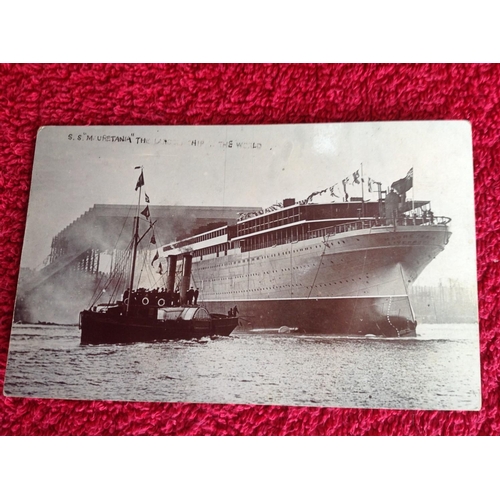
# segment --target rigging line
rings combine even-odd
[[[146,264],[146,260],[150,258],[149,252],[151,248],[142,249],[143,253],[143,261],[140,272],[139,277],[139,282],[143,274],[145,268],[146,270],[146,276],[149,270],[150,276],[147,277],[150,281],[150,285],[152,282],[154,287],[158,281],[155,278],[151,270],[150,266]],[[157,221],[152,222],[148,221],[150,222],[150,226],[148,229],[139,240],[140,243],[142,240],[152,228],[154,232],[154,226]]]
[[[157,242],[154,246],[154,248],[162,247],[166,244],[162,242],[161,238],[157,237],[156,233],[155,232],[155,228],[153,228],[153,236],[155,236],[155,240],[157,240]]]
[[[409,295],[408,290],[405,279],[401,263],[399,263],[400,272],[402,277],[403,283],[407,297],[408,297],[408,302],[412,316],[412,320],[415,321],[415,315],[411,301]]]
[[[116,265],[115,267],[116,271],[115,273],[111,273],[106,283],[105,284],[104,289],[111,287],[114,280],[116,280],[114,287],[109,299],[108,304],[109,305],[117,293],[118,287],[121,285],[127,262],[127,255],[129,251],[129,248],[127,248]],[[102,288],[95,299],[93,304],[99,300],[103,294]],[[131,242],[128,246],[131,247]]]
[[[117,279],[116,282],[113,292],[110,295],[109,302],[108,300],[108,305],[110,305],[114,299],[115,296],[116,298],[117,291],[121,286],[122,282],[124,279],[124,270],[122,270]]]
[[[129,218],[130,212],[133,206],[129,205],[122,227],[114,245],[113,246],[113,251],[115,251],[116,250],[122,234]],[[94,296],[91,301],[92,306],[102,295],[102,292],[101,292],[97,292],[98,288],[94,291],[94,295],[97,293],[98,293],[98,295],[94,300]],[[110,283],[112,279],[113,270],[111,268],[110,271],[110,277],[108,278],[108,282],[105,283],[104,288],[107,288]],[[98,287],[99,287],[100,283],[100,281],[97,286]]]
[[[160,274],[159,278],[156,278],[154,272],[153,274],[152,266],[149,266],[149,264],[146,268],[146,273],[150,273],[149,274],[148,278],[152,284],[151,288],[155,288],[158,283],[161,279],[162,275]]]
[[[310,298],[312,291],[316,282],[317,277],[319,273],[319,271],[321,267],[322,261],[326,251],[327,246],[323,241],[324,247],[323,251],[320,257],[320,261],[317,269],[315,277],[312,284],[307,298]]]
[[[147,252],[142,252],[144,253],[142,261],[142,263],[138,278],[138,289],[142,276],[143,272],[145,267],[146,261]]]
[[[109,276],[105,281],[103,286],[101,286],[101,282],[103,277],[101,275],[101,278],[97,284],[94,290],[94,292],[91,298],[90,303],[90,307],[93,306],[102,295],[103,293],[103,289],[106,289],[110,281],[110,280]]]
[[[97,290],[98,290],[102,281],[104,277],[104,276],[102,273],[99,277],[99,278],[96,285],[95,284],[94,293],[95,295],[96,291]],[[93,255],[92,259],[94,259],[96,250],[91,248]],[[99,268],[97,263],[97,267],[96,274],[99,275]],[[99,254],[97,257],[98,263],[99,261]]]
[[[115,286],[110,298],[110,303],[113,298],[117,296],[117,293],[121,286],[121,288],[123,288],[122,283],[124,283],[126,279],[127,269],[127,264],[126,259],[122,266],[117,275]]]
[[[90,307],[94,305],[101,297],[103,293],[103,289],[110,287],[115,276],[115,273],[113,269],[110,269],[110,274],[104,284],[103,288],[99,288],[100,282],[94,291],[90,303]],[[116,274],[120,273],[120,267],[123,267],[127,257],[127,253],[129,250],[127,249],[123,255],[119,258],[118,262],[115,262],[115,269],[117,269]],[[129,247],[132,245],[129,243]]]
[[[132,209],[132,205],[129,205],[129,206],[126,217],[125,216],[124,222],[121,229],[116,241],[115,246],[114,244],[114,249],[118,248],[117,247],[122,234],[125,227],[129,218],[130,213]]]
[[[350,319],[349,324],[348,330],[350,331],[355,317],[356,311],[357,313],[358,302],[355,302],[355,305]],[[364,275],[366,266],[367,250],[365,250],[365,254],[364,255],[362,273],[364,277]],[[357,297],[359,297],[359,293],[358,291]]]
[[[93,305],[101,298],[103,294],[105,289],[109,286],[111,286],[111,280],[108,280],[108,281],[105,285],[99,292],[93,301]],[[114,292],[110,295],[110,299],[108,301],[108,306],[111,302],[111,300],[115,292]]]
[[[101,283],[104,277],[104,274],[101,274],[97,283],[94,290],[89,306],[90,308],[93,304],[94,296],[99,292],[97,292],[101,287]],[[104,289],[106,285],[106,283],[105,282]],[[98,273],[99,275],[99,271],[97,271]]]
[[[152,286],[156,285],[156,281],[151,268],[153,266],[147,265],[145,269],[146,276],[149,282],[153,284]],[[145,254],[145,259],[147,255],[148,261],[148,263],[150,258],[149,251],[146,251]]]
[[[145,267],[145,272],[148,280],[150,284],[150,289],[154,289],[160,281],[162,275],[160,274],[159,278],[156,278],[151,266],[149,264],[150,254],[149,256],[149,251],[145,251],[144,254],[143,269],[141,269],[141,276],[144,269]],[[147,259],[148,263],[145,263]]]
[[[152,272],[151,273],[153,280],[153,284],[152,288],[155,288],[157,284],[161,281],[162,275],[160,275],[156,280]]]

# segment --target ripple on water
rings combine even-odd
[[[227,337],[127,345],[80,346],[78,329],[69,327],[14,327],[12,335],[5,386],[6,394],[35,397],[58,397],[72,399],[111,399],[141,401],[171,401],[266,404],[434,409],[476,409],[480,407],[480,378],[477,327],[473,325],[419,325],[419,334],[416,338],[343,337],[328,335],[289,335],[266,333],[251,334],[239,332]]]

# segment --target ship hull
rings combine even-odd
[[[201,286],[200,298],[214,312],[225,313],[236,305],[240,315],[240,328],[251,329],[291,327],[307,332],[346,335],[380,335],[389,336],[416,335],[416,322],[408,295],[408,289],[424,269],[444,248],[451,234],[445,226],[400,226],[395,227],[379,227],[320,238],[310,239],[277,246],[221,256],[208,256],[193,261],[193,278],[195,286]]]
[[[238,324],[237,318],[220,317],[209,320],[177,320],[159,321],[152,319],[138,317],[134,318],[97,313],[92,311],[82,311],[80,316],[81,344],[124,344],[140,342],[152,342],[188,339],[197,339],[208,336],[229,336]]]
[[[416,336],[416,321],[414,321],[408,296],[389,296],[385,297],[339,298],[281,299],[223,302],[211,302],[206,304],[211,310],[223,312],[237,306],[239,318],[239,330],[279,329],[283,326],[305,334],[327,334],[355,336],[375,335],[389,337]]]

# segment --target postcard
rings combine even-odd
[[[25,236],[4,389],[5,396],[42,398],[445,410],[480,410],[481,402],[472,145],[470,124],[464,120],[231,126],[44,126],[38,131]]]

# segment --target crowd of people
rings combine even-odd
[[[143,288],[138,288],[140,289],[130,291],[130,289],[125,290],[122,299],[126,305],[130,300],[132,305],[149,305],[163,307],[176,307],[181,305],[180,292],[178,288],[173,292],[168,291],[164,288],[158,288],[150,290]],[[186,294],[186,305],[197,305],[199,293],[199,289],[191,287]]]
[[[178,287],[174,292],[170,292],[163,288],[150,289],[140,288],[131,290],[127,288],[123,294],[122,299],[123,304],[128,304],[131,300],[131,305],[138,306],[169,307],[194,306],[198,306],[199,288],[190,287],[187,291],[185,303],[181,303],[180,291]],[[237,305],[227,311],[227,317],[237,317],[239,313]]]

